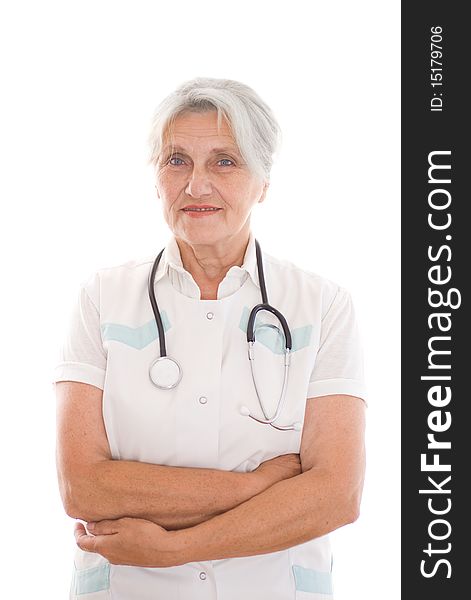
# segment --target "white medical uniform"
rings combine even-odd
[[[113,458],[174,466],[210,468],[241,472],[253,471],[263,462],[281,454],[299,453],[302,431],[279,431],[241,414],[240,407],[246,405],[252,414],[263,417],[255,391],[247,354],[246,325],[251,308],[261,302],[254,237],[251,233],[242,267],[232,266],[219,286],[217,300],[201,300],[198,286],[182,264],[176,240],[171,236],[155,276],[155,293],[164,324],[168,355],[178,360],[184,373],[180,384],[172,390],[158,390],[149,379],[148,366],[159,354],[156,324],[148,295],[148,278],[154,257],[100,270],[83,284],[53,381],[75,380],[103,389],[103,417]],[[261,555],[189,563],[171,568],[146,568],[110,565],[104,557],[77,549],[70,597],[85,600],[274,600],[332,600],[331,566],[333,561],[327,535],[284,550]],[[347,291],[329,280],[262,253],[268,301],[285,316],[294,338],[285,408],[277,424],[303,423],[307,398],[341,393],[365,398],[361,352],[351,299]],[[257,315],[257,340],[255,354],[255,376],[268,415],[274,415],[282,386],[284,338],[268,325],[279,323],[271,313],[262,312]]]

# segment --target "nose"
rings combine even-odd
[[[212,186],[210,178],[208,173],[204,168],[195,166],[188,181],[185,191],[186,194],[194,198],[200,198],[212,194]]]

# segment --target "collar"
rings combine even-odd
[[[161,258],[155,277],[155,283],[159,280],[172,269],[186,276],[192,277],[190,273],[183,267],[179,247],[173,234],[169,239]],[[259,282],[256,255],[255,238],[251,230],[249,240],[244,257],[243,265],[240,267],[236,265],[231,267],[227,272],[225,277],[236,277],[241,279],[245,272],[247,272],[256,286],[260,288]]]

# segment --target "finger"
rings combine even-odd
[[[87,530],[96,535],[108,535],[118,533],[119,529],[120,519],[115,520],[104,520],[96,522],[91,522],[87,523]]]
[[[82,550],[90,552],[96,552],[95,545],[96,541],[93,535],[88,535],[83,524],[76,521],[74,529],[75,539],[77,544]]]

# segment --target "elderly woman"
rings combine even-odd
[[[157,256],[99,270],[83,284],[55,376],[58,405],[57,461],[61,495],[67,514],[79,520],[75,526],[77,549],[70,598],[128,600],[182,599],[315,600],[332,598],[331,555],[327,533],[357,519],[364,477],[364,391],[360,349],[352,304],[348,292],[329,280],[263,253],[249,226],[252,208],[265,199],[279,129],[271,111],[252,89],[234,80],[199,78],[184,84],[161,103],[154,118],[151,140],[157,192],[172,236]]]

